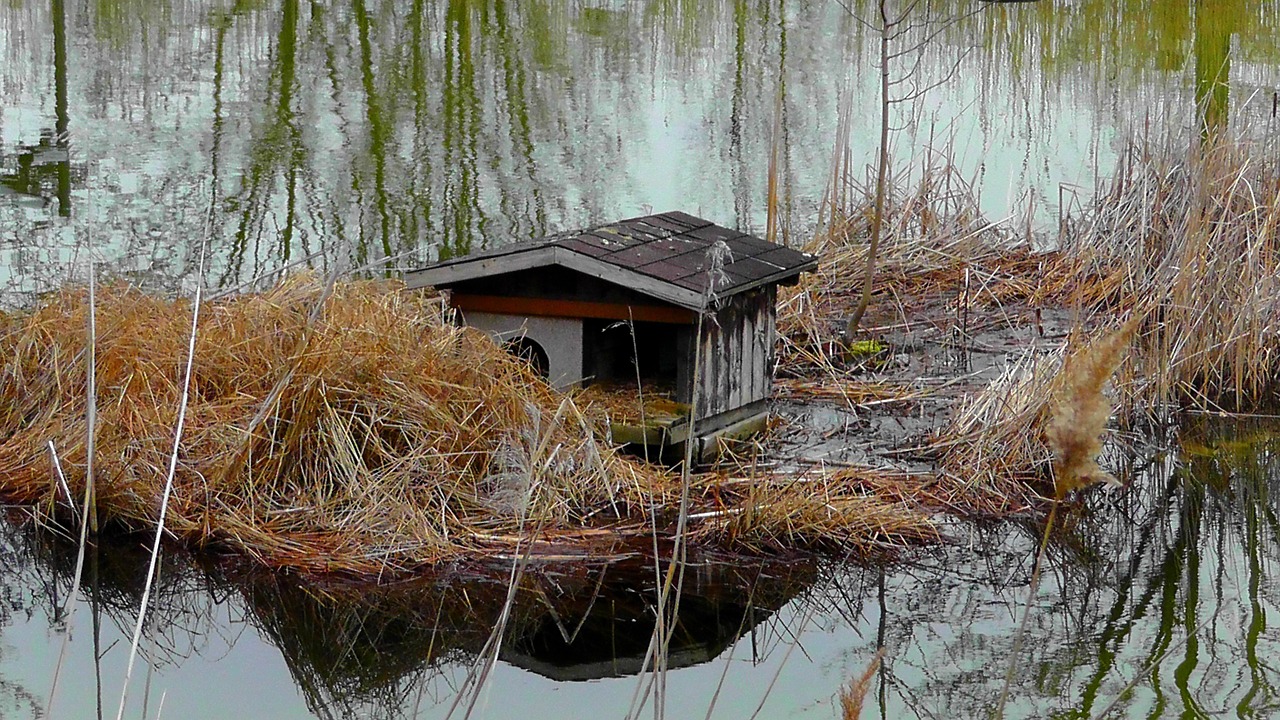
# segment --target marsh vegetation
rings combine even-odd
[[[13,713],[103,716],[132,681],[131,714],[211,716],[227,687],[263,687],[276,717],[501,715],[516,701],[544,714],[791,716],[804,711],[837,714],[1077,717],[1276,712],[1277,682],[1265,627],[1276,611],[1275,413],[1280,342],[1280,169],[1273,3],[1141,2],[964,6],[958,3],[644,3],[624,8],[553,2],[360,3],[332,8],[287,1],[263,4],[12,4],[1,10],[0,226],[6,288],[0,338],[0,484],[12,518],[0,550],[5,566],[0,698]],[[648,465],[609,446],[601,417],[641,411],[616,396],[556,392],[486,338],[449,324],[438,298],[399,291],[396,270],[512,240],[677,206],[821,255],[821,267],[781,295],[772,431],[699,474]],[[137,646],[144,669],[130,682],[123,655]]]

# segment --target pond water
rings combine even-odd
[[[195,718],[242,717],[464,717],[473,696],[472,717],[613,717],[653,715],[653,699],[636,714],[637,672],[653,629],[653,569],[642,559],[541,567],[524,574],[496,665],[483,689],[452,708],[468,672],[475,666],[506,596],[504,572],[453,572],[375,599],[295,586],[288,579],[170,557],[162,566],[157,601],[130,692],[130,716]],[[1128,489],[1094,495],[1071,511],[1053,546],[1018,657],[1007,717],[1090,718],[1114,706],[1112,717],[1275,717],[1280,710],[1280,639],[1270,627],[1280,609],[1280,584],[1270,572],[1280,557],[1280,443],[1272,428],[1208,424],[1187,430],[1180,453],[1153,452],[1132,467]],[[832,700],[841,684],[861,674],[882,645],[887,657],[867,699],[867,717],[985,717],[995,704],[1012,655],[1014,630],[1027,599],[1030,567],[1040,528],[1013,524],[977,527],[957,523],[947,529],[953,545],[909,553],[889,567],[782,562],[754,563],[699,562],[689,569],[665,687],[666,717],[801,717],[835,717]],[[46,704],[64,635],[52,609],[70,593],[75,547],[37,532],[10,530],[4,534],[4,625],[0,632],[0,704],[6,716],[28,714]],[[57,717],[115,717],[145,570],[144,541],[91,552],[54,710]]]
[[[679,208],[727,225],[766,233],[770,168],[778,181],[779,240],[807,240],[830,176],[842,96],[848,98],[853,162],[871,162],[878,124],[876,40],[851,14],[873,19],[871,3],[720,0],[347,2],[8,1],[0,7],[0,300],[7,307],[84,274],[89,256],[107,273],[163,290],[192,289],[203,239],[210,239],[208,287],[231,288],[289,265],[394,267],[647,211]],[[1009,716],[1091,717],[1118,697],[1121,716],[1276,715],[1275,635],[1266,628],[1280,588],[1269,572],[1277,552],[1276,443],[1264,431],[1194,428],[1190,451],[1155,455],[1135,470],[1129,491],[1093,496],[1054,549],[1023,643]],[[1065,198],[1089,194],[1131,132],[1217,126],[1275,134],[1280,2],[1236,0],[993,3],[939,31],[895,64],[903,93],[941,81],[913,103],[894,105],[895,156],[918,167],[943,151],[978,182],[989,214],[1052,218]],[[898,567],[702,565],[687,607],[696,627],[673,658],[665,692],[668,716],[715,715],[764,717],[832,717],[831,699],[842,682],[861,673],[880,644],[888,653],[867,702],[882,717],[980,716],[994,704],[1007,666],[1039,527],[954,525],[955,546],[909,554]],[[148,666],[131,684],[130,715],[180,717],[445,716],[498,615],[505,590],[491,579],[448,576],[376,604],[326,597],[274,578],[172,558],[162,572],[160,605],[144,648]],[[528,576],[504,648],[475,708],[476,717],[622,715],[633,705],[635,642],[647,642],[652,600],[647,571],[624,566],[548,568]],[[72,582],[67,549],[26,530],[5,538],[0,677],[2,715],[29,716],[45,705],[64,635],[53,616]],[[114,716],[142,580],[139,557],[116,545],[90,556],[87,599],[77,610],[54,712],[58,717]],[[975,4],[933,2],[928,19],[967,16]],[[562,647],[577,627],[588,648]]]
[[[805,241],[831,173],[841,96],[849,97],[850,153],[856,168],[873,159],[879,118],[876,38],[855,18],[874,18],[872,3],[772,1],[519,2],[273,2],[87,2],[11,0],[0,9],[0,283],[12,296],[58,285],[83,270],[88,245],[101,265],[151,286],[191,288],[203,237],[211,240],[209,284],[226,288],[292,263],[362,265],[413,252],[392,265],[413,266],[431,257],[655,211],[680,208],[727,226],[764,231],[771,166],[778,182],[779,237]],[[929,88],[915,103],[894,104],[894,153],[912,166],[947,155],[976,180],[991,216],[1052,216],[1060,200],[1090,191],[1132,129],[1195,125],[1195,114],[1252,121],[1272,115],[1280,9],[1274,1],[1047,2],[981,5],[935,0],[909,15],[904,27],[933,22],[895,44],[893,98]]]

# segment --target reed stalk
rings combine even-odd
[[[129,687],[156,574],[161,542],[165,532],[166,519],[182,444],[182,439],[189,402],[195,356],[204,278],[205,254],[208,238],[206,228],[206,237],[200,248],[200,260],[196,288],[192,305],[190,331],[173,442],[153,540],[149,562],[138,614],[131,641],[116,720],[123,720]]]
[[[1026,601],[1014,634],[1009,662],[994,713],[996,718],[1002,718],[1021,650],[1021,645],[1036,595],[1052,530],[1060,507],[1069,494],[1096,483],[1119,483],[1099,467],[1096,458],[1102,449],[1101,437],[1105,434],[1112,407],[1104,392],[1105,385],[1123,359],[1137,325],[1132,318],[1117,330],[1070,355],[1064,363],[1049,405],[1041,414],[1045,441],[1053,454],[1054,497],[1037,550]]]
[[[97,340],[96,313],[96,274],[94,266],[92,235],[91,230],[87,236],[89,306],[87,315],[86,380],[85,490],[75,571],[72,586],[64,612],[67,616],[63,640],[52,680],[46,712],[51,714],[66,653],[69,645],[74,616],[78,600],[88,533],[97,531],[97,515],[94,497],[93,466],[97,420],[96,358]],[[66,489],[69,503],[74,511],[74,504],[52,439],[48,443],[51,460],[62,488]]]
[[[78,604],[87,540],[87,534],[90,517],[88,506],[90,499],[86,491],[85,506],[79,514],[81,529],[73,578],[71,587],[66,604],[62,609],[62,613],[65,617],[63,629],[63,635],[58,659],[55,665],[48,698],[45,708],[46,714],[52,716],[53,709],[64,663],[71,639],[74,617]],[[61,464],[57,459],[56,453],[50,441],[50,452],[61,483],[65,486],[66,482],[62,472]]]

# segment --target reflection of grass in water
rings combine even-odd
[[[0,527],[0,568],[4,568],[0,580],[0,628],[8,627],[16,614],[35,612],[37,602],[28,595],[26,590],[17,579],[28,569],[28,555],[6,527]],[[11,710],[13,717],[39,717],[44,705],[44,700],[18,682],[0,676],[0,716],[9,717]],[[0,665],[12,665],[6,656],[14,650],[7,643],[0,646]]]
[[[394,717],[409,713],[415,689],[424,688],[449,662],[464,662],[478,653],[486,638],[490,595],[501,597],[502,587],[486,594],[483,587],[429,587],[379,602],[376,598],[333,597],[268,574],[237,578],[232,584],[242,592],[253,624],[277,647],[312,712],[327,718],[366,716]]]
[[[1269,717],[1275,713],[1280,676],[1268,659],[1278,648],[1266,629],[1280,602],[1268,572],[1280,557],[1273,489],[1280,480],[1280,439],[1246,428],[1237,434],[1230,425],[1217,425],[1213,434],[1191,427],[1188,438],[1202,448],[1226,446],[1222,455],[1156,456],[1125,492],[1089,494],[1065,509],[1063,527],[1054,536],[1046,568],[1055,588],[1040,597],[1021,664],[1023,680],[1012,690],[1009,717],[1092,718],[1116,700],[1111,717],[1165,717],[1201,711]],[[998,607],[1021,599],[1026,577],[1027,544],[1039,539],[1043,521],[1020,526],[1011,539],[1009,524],[991,528],[980,553],[995,562],[979,582],[926,572],[910,595],[892,594],[888,668],[892,685],[903,693],[890,707],[949,709],[961,716],[977,716],[991,709],[1000,687],[989,668],[1003,669],[1009,646],[1007,613],[990,611],[992,582]],[[952,659],[950,664],[934,665],[942,655]],[[950,628],[935,636],[934,624]],[[853,664],[860,671],[868,655]]]
[[[219,604],[244,605],[246,620],[276,647],[311,711],[321,717],[409,717],[421,706],[439,703],[455,691],[452,674],[472,663],[481,650],[508,594],[502,571],[475,568],[463,575],[433,577],[377,589],[299,584],[286,576],[225,563],[195,568],[185,555],[167,556],[156,608],[149,618],[149,634],[161,640],[149,648],[152,663],[177,663],[200,651],[203,636],[226,630],[215,623]],[[529,571],[522,579],[504,644],[513,653],[508,662],[539,672],[559,666],[589,672],[613,666],[623,670],[639,663],[653,628],[654,577],[643,560],[633,559],[614,564],[575,564]],[[806,589],[817,577],[812,564],[790,562],[738,565],[700,564],[691,573],[674,651],[694,660],[709,660]],[[133,623],[148,556],[131,544],[106,544],[91,559],[86,594],[96,613],[127,633]],[[25,535],[33,570],[41,577],[31,587],[68,587],[74,569],[75,545]],[[625,657],[628,632],[637,656]]]
[[[1259,658],[1267,603],[1261,592],[1265,564],[1277,560],[1275,512],[1269,498],[1269,486],[1280,474],[1275,452],[1280,442],[1267,435],[1245,443],[1228,435],[1222,453],[1205,454],[1214,441],[1196,438],[1197,452],[1184,456],[1181,467],[1154,471],[1150,488],[1133,502],[1149,510],[1131,526],[1122,517],[1094,540],[1113,547],[1119,573],[1115,597],[1093,645],[1094,668],[1084,684],[1079,708],[1063,717],[1090,718],[1116,691],[1115,682],[1123,656],[1130,656],[1131,671],[1144,668],[1139,686],[1147,692],[1128,692],[1117,706],[1135,708],[1152,702],[1152,717],[1175,712],[1202,716],[1208,708],[1235,699],[1238,711],[1265,714],[1269,705],[1249,707],[1260,697],[1273,704],[1276,677]],[[1247,596],[1244,638],[1223,637],[1213,620]],[[1205,696],[1215,690],[1231,692],[1232,661],[1236,659],[1235,686],[1248,685],[1238,696]],[[1233,568],[1233,551],[1243,554],[1243,568]],[[1248,580],[1244,584],[1233,569],[1243,569]],[[1155,629],[1149,636],[1142,631],[1148,621]]]

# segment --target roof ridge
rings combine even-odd
[[[729,246],[730,256],[722,268],[731,282],[716,289],[715,295],[725,297],[765,285],[785,282],[817,266],[817,257],[678,211],[673,211],[620,220],[580,230],[559,233],[453,259],[405,274],[407,287],[442,286],[473,279],[557,265],[605,279],[674,304],[697,310],[704,308],[710,280],[705,255],[719,241]]]

